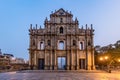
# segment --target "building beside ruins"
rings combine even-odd
[[[76,17],[74,21],[73,18],[73,14],[70,12],[66,11],[62,8],[52,13],[50,15],[50,20],[49,20],[46,18],[44,22],[44,28],[38,28],[37,24],[34,28],[31,23],[29,31],[30,38],[29,53],[29,62],[31,69],[35,69],[55,70],[77,70],[81,69],[92,70],[94,69],[94,56],[93,34],[94,31],[91,24],[89,28],[86,24],[85,28],[79,26],[79,23]]]

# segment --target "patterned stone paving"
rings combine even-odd
[[[98,73],[94,73],[96,72],[92,73],[80,73],[76,72],[78,73],[72,72],[8,72],[4,73],[0,73],[0,80],[120,80],[120,72],[118,73],[103,73],[105,72],[101,73],[102,72]]]

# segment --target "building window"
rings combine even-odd
[[[83,42],[80,42],[79,46],[80,50],[83,50],[84,49]]]
[[[64,50],[64,42],[62,41],[60,41],[58,46],[60,50]]]
[[[35,40],[33,38],[33,46],[35,46]]]
[[[48,41],[48,46],[50,46],[51,45],[51,41],[49,39]]]
[[[60,33],[63,33],[63,27],[60,27]]]
[[[74,39],[73,41],[73,46],[75,46],[76,45],[76,41]]]
[[[60,23],[63,23],[63,18],[60,18]]]
[[[88,42],[88,46],[92,45],[91,44],[89,40]]]
[[[41,50],[44,49],[44,43],[42,42],[40,42],[40,48]]]

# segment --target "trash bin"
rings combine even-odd
[[[111,70],[108,70],[109,73],[111,73]]]

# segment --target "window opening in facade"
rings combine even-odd
[[[73,41],[73,46],[75,46],[76,45],[76,41],[74,39]]]
[[[41,50],[44,49],[44,43],[42,42],[40,42],[40,48]]]
[[[35,40],[33,38],[33,46],[35,46]]]
[[[79,46],[80,50],[83,50],[84,49],[83,42],[82,43],[81,41]]]
[[[59,48],[60,50],[64,50],[64,43],[65,42],[61,41],[59,43]]]
[[[92,45],[91,44],[89,40],[88,42],[88,46]]]
[[[60,27],[60,33],[63,33],[63,27]]]
[[[48,46],[50,46],[51,45],[51,41],[49,39],[48,41]]]
[[[63,23],[63,18],[60,18],[60,23]]]

